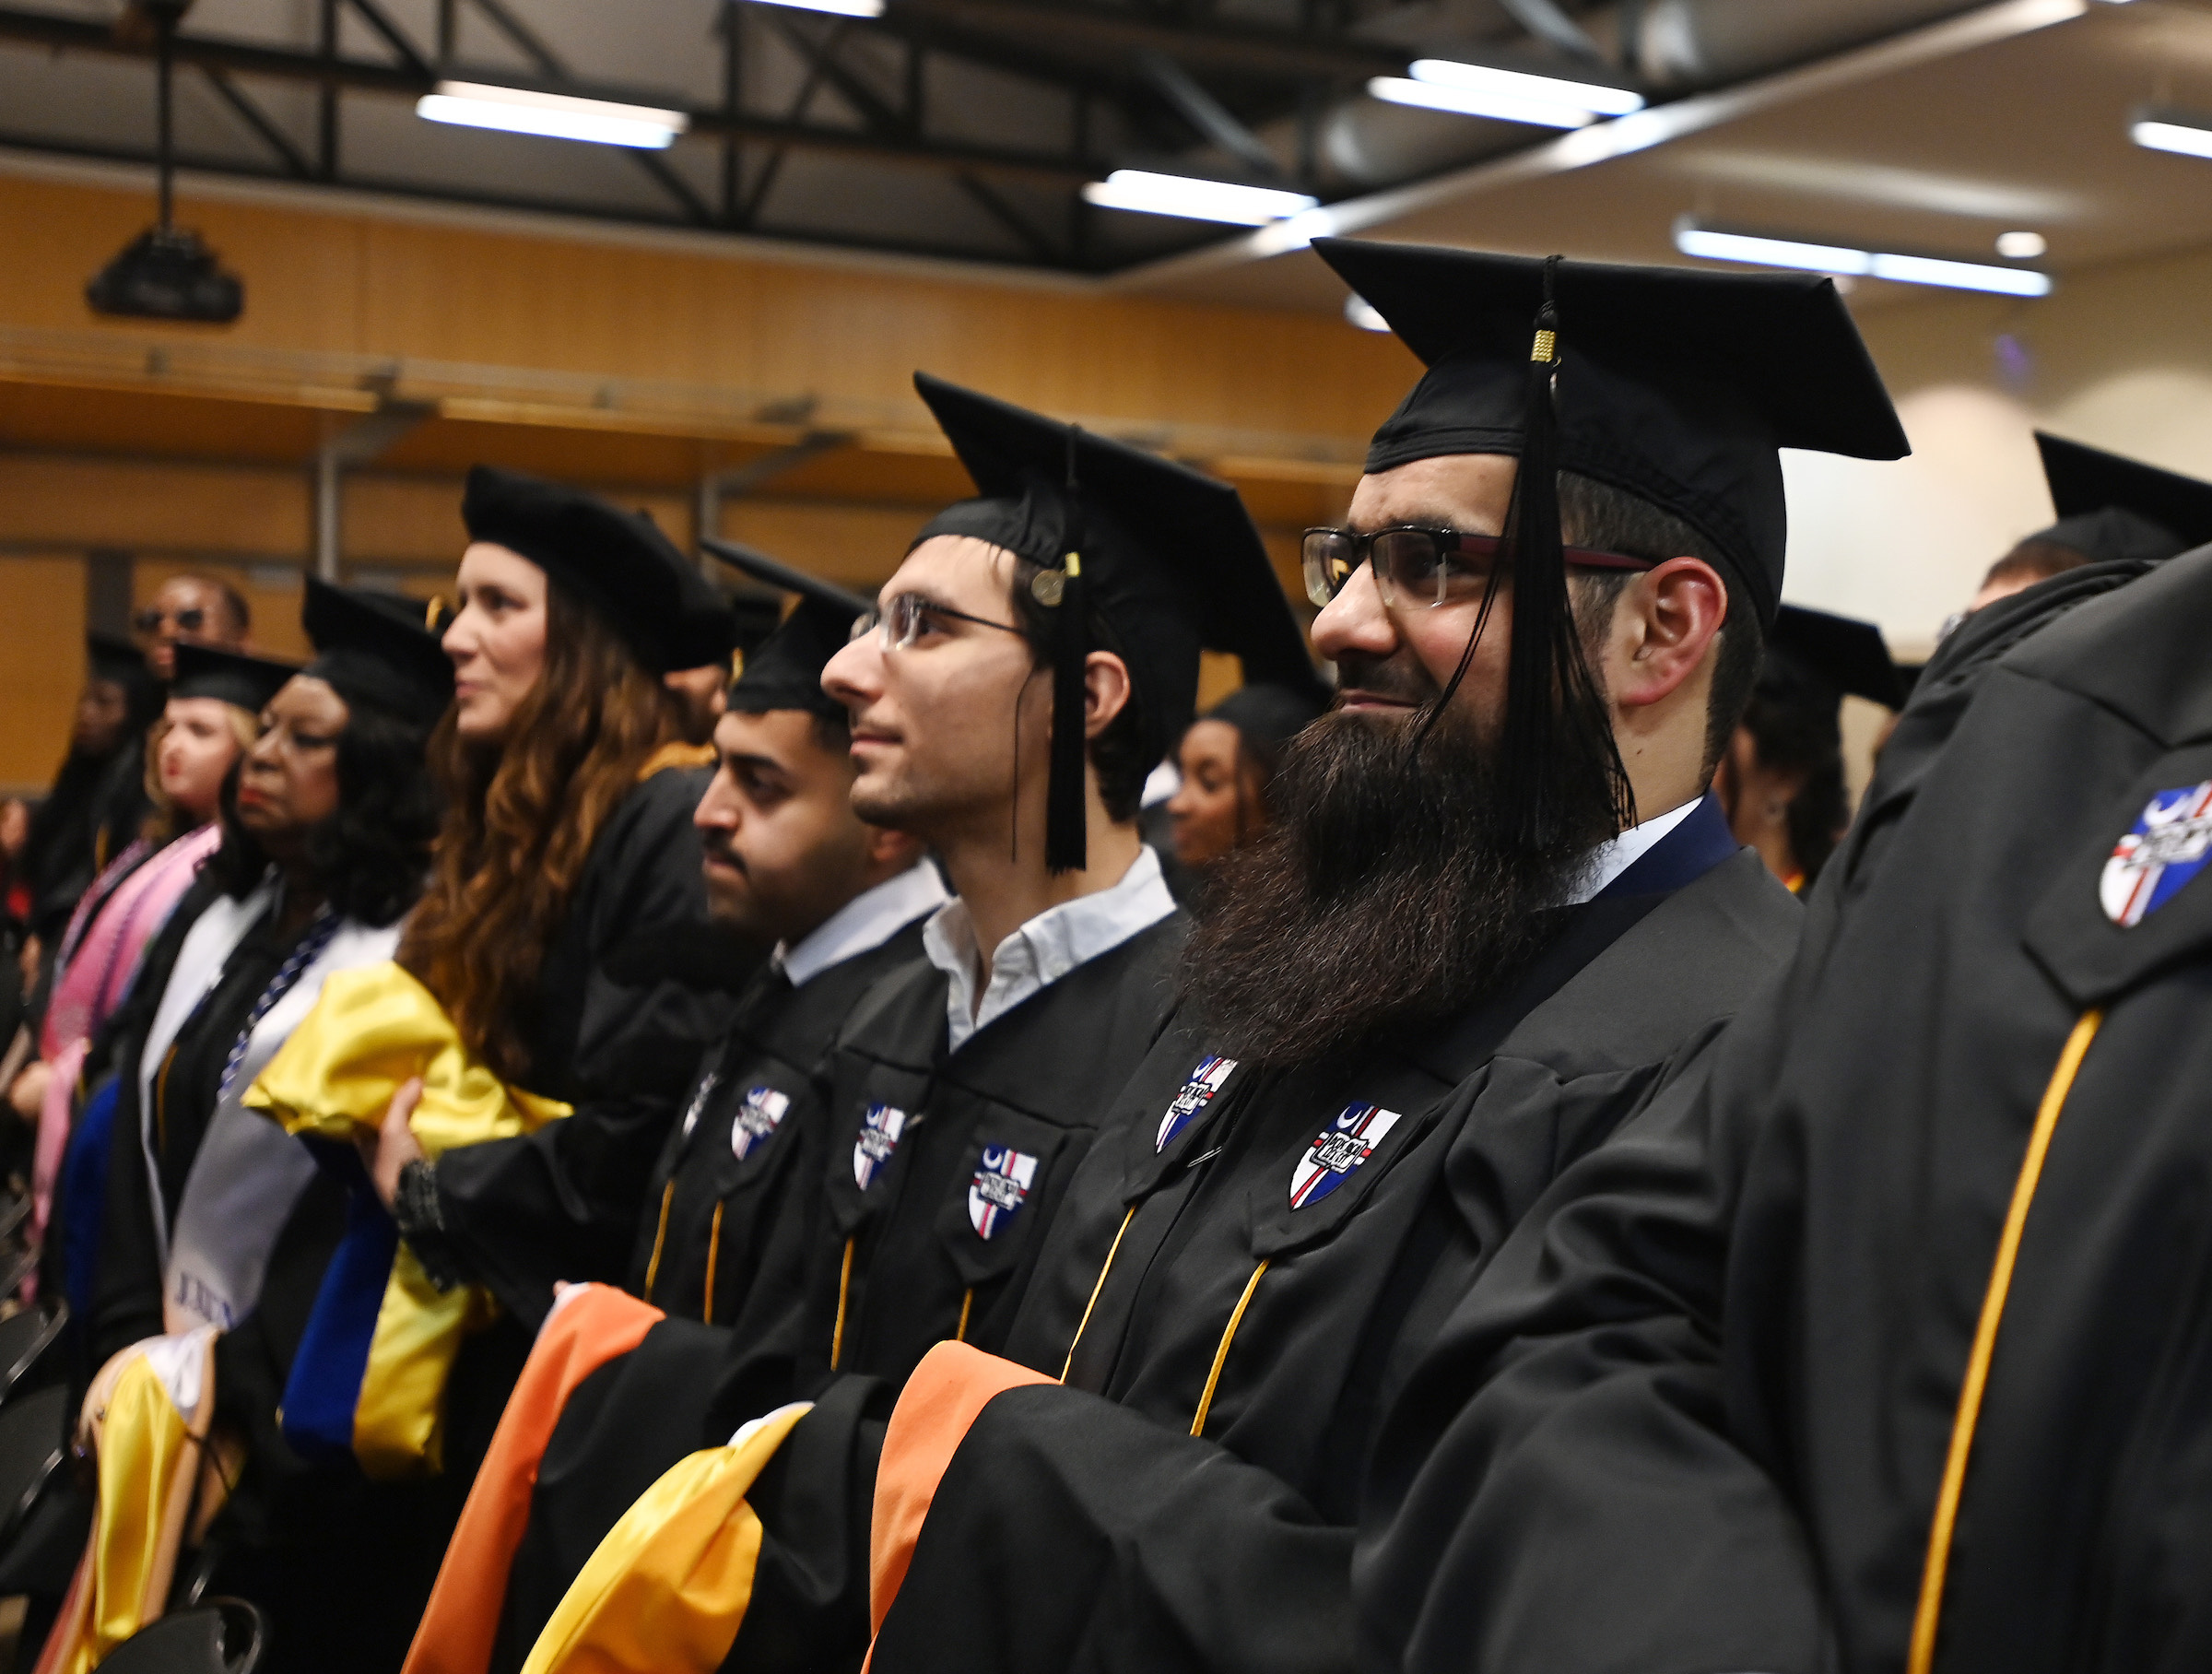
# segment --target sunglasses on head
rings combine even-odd
[[[172,622],[180,632],[199,632],[206,627],[207,614],[205,608],[195,607],[168,612],[156,606],[138,611],[132,620],[135,631],[142,634],[155,634],[160,631],[165,621]]]
[[[1308,597],[1318,607],[1326,607],[1364,562],[1371,564],[1384,607],[1416,604],[1430,607],[1482,596],[1496,574],[1504,543],[1501,536],[1465,533],[1442,527],[1399,525],[1365,533],[1329,527],[1309,528],[1302,536],[1301,560]],[[1570,546],[1562,549],[1567,564],[1583,568],[1643,571],[1654,568],[1654,560]]]

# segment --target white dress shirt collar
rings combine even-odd
[[[1577,888],[1569,894],[1566,904],[1579,904],[1592,900],[1681,824],[1703,799],[1701,796],[1629,829],[1594,850]]]
[[[923,930],[926,957],[947,975],[949,1046],[955,1051],[990,1022],[1070,973],[1171,914],[1176,909],[1153,849],[1145,845],[1121,879],[1112,887],[1044,910],[1005,938],[993,955],[990,979],[978,1000],[979,957],[973,925],[965,902],[956,897],[936,911]]]
[[[780,943],[773,956],[776,964],[795,988],[829,968],[882,945],[907,925],[942,906],[950,898],[935,866],[926,859],[853,898],[794,947]]]

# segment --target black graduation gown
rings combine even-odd
[[[2182,1669],[2212,1661],[2203,1577],[2212,1564],[2212,1370],[2203,1301],[2212,1142],[2202,1091],[2212,1059],[2212,885],[2193,878],[2131,928],[2100,905],[2101,875],[2153,795],[2212,782],[2212,680],[2201,647],[2212,609],[2212,551],[2200,551],[2125,585],[2077,575],[2025,593],[1924,679],[1853,834],[1811,902],[1804,946],[1783,986],[1735,1031],[1706,1084],[1658,1101],[1634,1127],[1560,1183],[1542,1233],[1509,1248],[1448,1331],[1390,1428],[1361,1575],[1363,1622],[1381,1662],[1426,1668],[1894,1670],[1904,1667],[1965,1373],[2030,1134],[2085,1013],[2103,1013],[2060,1110],[2024,1226],[1964,1476],[1934,1655],[1936,1670]]]
[[[700,843],[691,816],[707,780],[702,770],[668,769],[652,774],[625,796],[598,834],[539,980],[536,1003],[528,1022],[529,1090],[572,1103],[575,1113],[530,1136],[456,1149],[434,1166],[445,1246],[463,1276],[485,1284],[512,1316],[533,1329],[550,1305],[555,1280],[621,1282],[651,1174],[701,1055],[727,1025],[734,996],[678,977],[648,975],[656,945],[684,946],[709,936]]]
[[[529,1532],[512,1572],[501,1666],[517,1666],[582,1565],[619,1515],[685,1453],[724,1443],[744,1422],[794,1398],[817,1401],[747,1497],[765,1527],[750,1603],[729,1667],[806,1669],[855,1668],[866,1647],[866,1544],[882,1425],[908,1373],[934,1343],[958,1336],[994,1352],[1003,1347],[1053,1216],[1122,1084],[1153,1047],[1171,1010],[1173,972],[1188,926],[1177,913],[1090,960],[987,1024],[948,1055],[945,977],[923,961],[879,980],[848,1019],[825,1066],[830,1119],[815,1188],[787,1197],[764,1244],[767,1278],[753,1284],[746,1311],[727,1331],[674,1320],[656,1326],[637,1351],[594,1375],[571,1397],[540,1468]],[[987,1149],[1032,1159],[1017,1201],[980,1232],[969,1201]]]
[[[135,756],[126,744],[104,755],[72,749],[33,818],[23,858],[24,875],[33,895],[28,927],[41,939],[50,959],[79,898],[95,876],[100,838],[109,823],[116,791],[117,763]]]
[[[1196,1028],[1178,1032],[1133,1083],[1111,1141],[1096,1149],[1057,1224],[1010,1356],[1067,1384],[1009,1391],[990,1401],[951,1460],[873,1657],[877,1674],[954,1666],[982,1669],[1344,1669],[1351,1664],[1350,1562],[1359,1492],[1372,1435],[1393,1390],[1487,1259],[1563,1164],[1598,1143],[1644,1098],[1699,1055],[1788,955],[1801,913],[1793,899],[1731,838],[1711,802],[1606,893],[1560,914],[1558,934],[1506,993],[1446,1027],[1373,1051],[1353,1067],[1255,1075],[1241,1067],[1178,1129],[1182,1090],[1211,1058]]]
[[[840,961],[796,988],[780,970],[763,968],[740,997],[728,1033],[702,1064],[654,1169],[646,1202],[657,1208],[641,1220],[627,1288],[675,1318],[727,1323],[743,1311],[751,1284],[767,1269],[767,1240],[782,1198],[819,1180],[828,1118],[818,1072],[835,1035],[867,990],[892,970],[923,958],[920,918],[873,948]]]

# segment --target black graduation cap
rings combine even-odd
[[[739,618],[729,600],[694,564],[684,563],[680,572],[683,584],[680,618],[671,653],[671,668],[684,669],[720,666],[727,676],[729,663],[741,640]]]
[[[1317,718],[1326,705],[1316,691],[1304,688],[1290,688],[1269,682],[1256,682],[1241,687],[1207,711],[1205,718],[1223,722],[1236,728],[1244,737],[1273,754]]]
[[[158,716],[162,701],[162,687],[137,646],[128,638],[94,631],[87,633],[88,672],[91,679],[113,683],[124,689],[128,714],[127,726],[133,731],[141,730]]]
[[[2158,561],[2212,542],[2212,484],[2039,431],[2035,437],[2059,522],[2028,538],[2067,547],[2096,561],[2124,560]]]
[[[434,724],[449,704],[453,691],[453,666],[428,624],[438,605],[373,589],[343,587],[308,576],[301,620],[317,654],[302,672],[330,684],[349,705],[367,702],[421,725]]]
[[[1786,604],[1780,608],[1767,639],[1762,685],[1795,684],[1832,711],[1845,694],[1859,696],[1895,710],[1902,707],[1909,689],[1875,623]]]
[[[797,604],[772,634],[747,655],[743,672],[729,689],[728,707],[748,714],[778,710],[799,710],[842,723],[848,718],[845,707],[823,691],[820,676],[827,662],[849,642],[853,620],[873,607],[867,599],[737,543],[702,536],[701,545],[709,552],[762,582],[799,595]]]
[[[153,677],[141,650],[128,638],[94,631],[87,634],[88,675],[92,678],[132,688],[152,682]]]
[[[968,535],[1004,548],[1041,568],[1030,595],[1054,617],[1054,716],[1046,841],[1046,865],[1054,871],[1086,865],[1082,676],[1094,611],[1129,668],[1145,759],[1160,760],[1192,717],[1201,647],[1238,654],[1246,678],[1320,690],[1302,635],[1256,530],[1233,488],[1159,456],[917,371],[914,382],[982,496],[955,505],[924,526],[916,543],[941,535]]]
[[[462,513],[471,539],[499,544],[538,565],[569,594],[612,626],[649,671],[656,675],[720,660],[731,646],[701,655],[714,641],[695,614],[701,606],[698,573],[644,512],[626,513],[590,493],[526,475],[480,464],[469,471]]]
[[[283,685],[300,670],[299,666],[180,640],[175,648],[175,672],[170,695],[176,698],[213,698],[256,715]]]
[[[1547,842],[1551,819],[1542,794],[1559,722],[1589,726],[1591,682],[1567,599],[1555,478],[1564,469],[1602,481],[1674,514],[1710,541],[1734,600],[1770,623],[1780,602],[1786,539],[1786,505],[1778,450],[1788,446],[1883,460],[1904,456],[1910,447],[1881,380],[1830,278],[1807,275],[1721,274],[1320,239],[1313,246],[1430,369],[1373,438],[1366,468],[1376,473],[1418,459],[1462,454],[1506,454],[1521,460],[1504,531],[1512,555],[1513,612],[1501,763],[1505,795],[1521,812],[1524,842]],[[1609,732],[1578,741],[1606,762],[1625,819],[1631,802]]]

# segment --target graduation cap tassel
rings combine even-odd
[[[1522,843],[1531,848],[1550,843],[1559,810],[1550,807],[1546,794],[1553,751],[1564,742],[1570,749],[1603,751],[1624,823],[1630,810],[1625,775],[1607,728],[1602,737],[1559,739],[1561,717],[1572,725],[1593,713],[1592,686],[1568,592],[1558,493],[1558,428],[1554,382],[1559,368],[1559,322],[1554,298],[1556,255],[1544,267],[1544,300],[1535,319],[1524,406],[1524,443],[1505,525],[1512,566],[1513,611],[1500,766],[1504,796],[1520,813]]]
[[[1080,871],[1087,867],[1086,734],[1086,665],[1088,652],[1087,587],[1082,560],[1084,528],[1077,470],[1077,430],[1071,426],[1067,433],[1065,515],[1067,544],[1061,570],[1041,572],[1033,585],[1039,600],[1053,609],[1053,708],[1046,814],[1045,857],[1049,872]]]

